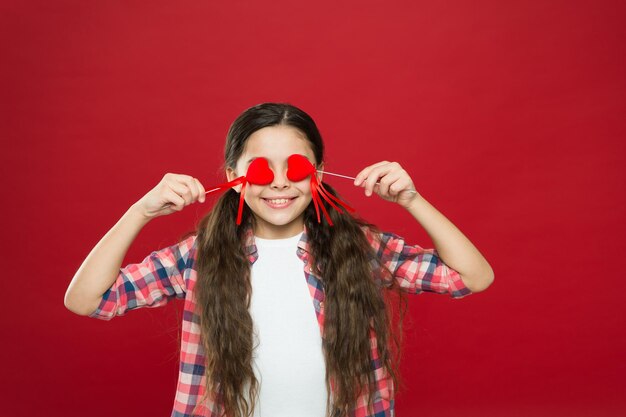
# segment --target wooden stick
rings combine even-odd
[[[320,170],[317,170],[317,172],[326,174],[354,180],[356,179],[355,177],[351,177],[343,175]],[[418,193],[417,192],[416,190],[406,190],[405,191],[414,193]],[[379,181],[378,183],[377,181],[376,185],[380,185]]]

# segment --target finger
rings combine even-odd
[[[391,168],[389,164],[384,165],[373,168],[363,184],[364,184],[365,192],[366,195],[369,196],[372,194],[376,183],[378,182],[379,178],[385,175],[390,172]]]
[[[171,181],[167,183],[168,188],[175,193],[185,201],[185,204],[190,204],[193,198],[190,190],[187,185],[180,181]]]
[[[359,172],[355,178],[355,180],[354,184],[357,186],[363,186],[363,183],[367,177],[371,174],[372,170],[389,162],[385,161],[382,161],[377,163],[376,163],[369,166],[365,168],[360,172]]]
[[[389,194],[394,197],[405,191],[414,190],[413,184],[411,180],[404,179],[400,179],[392,184],[389,188]]]
[[[377,194],[386,196],[390,195],[390,187],[396,183],[401,178],[399,174],[392,171],[386,175],[381,178],[377,187]]]
[[[355,177],[354,185],[358,186],[361,185],[364,180],[368,177],[372,170],[380,166],[384,165],[388,163],[388,161],[383,161],[376,163],[365,168]]]
[[[404,169],[396,162],[391,162],[383,167],[381,167],[385,170],[380,173],[381,177],[375,187],[374,189],[379,195],[390,196],[390,187],[397,182],[400,181],[406,182],[406,179],[408,179],[408,175]]]
[[[170,207],[171,208],[177,211],[181,211],[185,206],[187,202],[179,195],[174,191],[170,189],[171,190],[166,190],[165,194],[165,198],[169,201]]]
[[[205,189],[202,185],[198,179],[194,178],[194,179],[199,190],[199,200],[202,204],[205,201],[206,197],[206,193]]]
[[[198,200],[200,196],[200,189],[198,186],[197,178],[191,177],[188,179],[188,186],[192,194],[193,198],[192,202],[198,201]]]
[[[182,183],[189,189],[191,196],[191,200],[187,202],[190,203],[194,202],[198,199],[199,195],[199,189],[197,184],[196,183],[195,178],[192,177],[187,175],[181,175],[179,178]]]

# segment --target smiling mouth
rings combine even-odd
[[[262,198],[263,201],[269,206],[273,208],[281,208],[289,206],[296,197],[291,198],[271,199]]]

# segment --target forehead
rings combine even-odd
[[[284,162],[291,154],[301,154],[307,156],[311,161],[315,161],[314,153],[309,142],[301,131],[291,126],[277,125],[263,128],[254,132],[247,140],[244,149],[241,159],[245,164],[250,158],[263,157],[267,159],[271,162]]]

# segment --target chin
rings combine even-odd
[[[285,226],[290,224],[299,219],[297,218],[298,217],[294,218],[272,217],[262,217],[263,221],[269,224],[276,226]]]
[[[274,226],[285,226],[291,224],[296,221],[303,220],[303,213],[294,216],[292,213],[274,213],[268,215],[264,213],[264,215],[254,215],[257,219]]]

